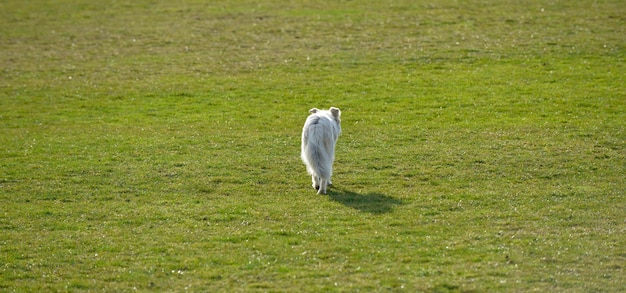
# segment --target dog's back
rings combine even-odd
[[[318,193],[326,192],[326,187],[330,182],[330,178],[332,175],[332,167],[334,159],[334,150],[337,139],[341,131],[340,120],[340,109],[332,107],[330,110],[319,110],[315,108],[310,110],[311,115],[307,119],[303,127],[301,151],[301,157],[307,168],[307,172],[312,175],[313,187],[319,190]]]

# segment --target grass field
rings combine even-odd
[[[404,291],[453,292],[626,292],[626,89],[625,85],[626,5],[622,0],[540,1],[391,1],[79,1],[7,1],[0,2],[0,291],[228,291]],[[333,185],[327,195],[317,196],[299,156],[300,132],[309,108],[341,107],[343,133],[338,142]]]

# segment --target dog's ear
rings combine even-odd
[[[340,109],[335,107],[331,107],[330,110],[330,111],[335,118],[339,119],[341,114],[341,113]]]
[[[315,108],[313,108],[309,110],[310,115],[311,114],[315,113],[319,111],[319,109]]]

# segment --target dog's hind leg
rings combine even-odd
[[[319,177],[315,176],[317,175],[312,175],[312,186],[315,190],[319,190],[320,188],[320,182]]]
[[[328,179],[322,178],[320,178],[319,183],[320,183],[319,188],[317,194],[321,194],[322,193],[326,194],[328,182]]]

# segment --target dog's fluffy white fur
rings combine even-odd
[[[307,171],[312,177],[313,187],[318,190],[317,194],[326,193],[327,186],[331,184],[332,168],[334,159],[336,142],[341,132],[340,117],[341,113],[339,108],[332,107],[328,110],[320,110],[316,108],[309,110],[309,115],[304,125],[302,134],[301,157],[306,166]]]

